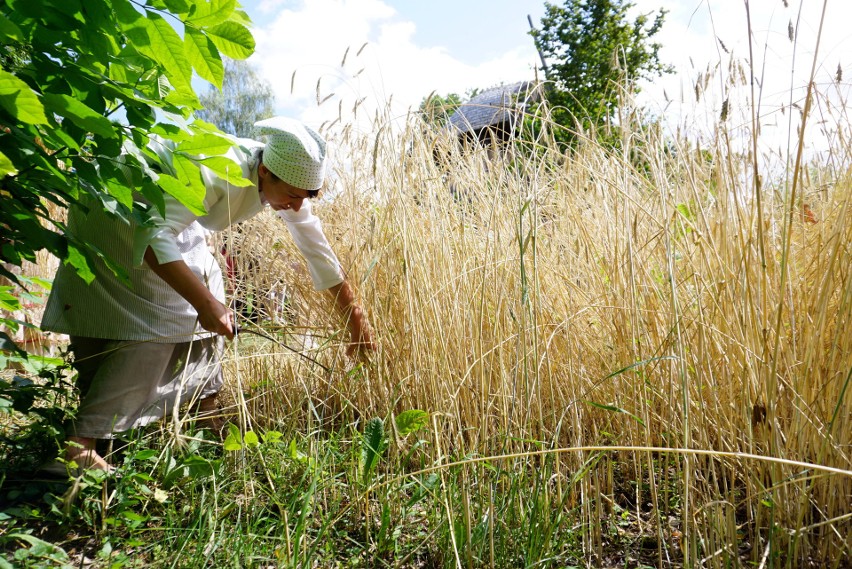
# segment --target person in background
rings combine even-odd
[[[231,311],[226,307],[222,274],[205,241],[206,231],[220,231],[254,216],[269,205],[284,222],[307,264],[315,289],[326,290],[349,331],[349,356],[375,349],[370,326],[310,205],[325,181],[327,143],[316,131],[293,119],[278,117],[258,122],[259,132],[267,137],[267,144],[241,139],[226,154],[253,184],[247,187],[234,187],[202,166],[201,171],[206,189],[205,215],[197,216],[170,195],[165,195],[165,216],[150,206],[151,224],[135,225],[115,219],[96,204],[89,208],[72,207],[66,229],[80,240],[89,242],[128,272],[129,284],[122,282],[105,263],[98,259],[92,269],[97,277],[90,285],[64,264],[58,270],[41,324],[42,329],[69,334],[81,397],[80,407],[70,430],[64,458],[71,467],[110,470],[110,466],[96,451],[96,441],[154,422],[184,403],[194,403],[202,414],[216,411],[215,397],[224,383],[220,358],[225,338],[233,339],[236,326]],[[171,165],[171,149],[161,141],[152,140],[152,148],[167,165]],[[57,460],[45,469],[65,471],[66,465]]]

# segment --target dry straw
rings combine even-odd
[[[636,503],[650,502],[663,511],[662,492],[680,493],[686,541],[730,549],[743,527],[760,543],[771,524],[792,555],[828,559],[848,546],[852,466],[849,391],[852,356],[852,226],[848,142],[836,148],[828,163],[805,164],[796,200],[791,205],[784,176],[764,172],[760,212],[749,183],[753,159],[730,149],[729,134],[720,128],[715,139],[701,145],[624,121],[619,152],[581,136],[572,152],[562,152],[546,140],[488,148],[459,144],[448,132],[431,130],[413,116],[403,126],[382,127],[369,137],[345,128],[332,142],[348,162],[336,172],[335,195],[315,207],[373,322],[381,346],[372,361],[355,369],[342,358],[337,323],[298,269],[298,254],[270,216],[245,224],[239,236],[252,266],[250,286],[261,291],[278,286],[289,298],[289,339],[333,369],[330,373],[270,344],[243,353],[242,380],[253,386],[251,408],[269,425],[320,421],[321,427],[418,408],[433,414],[442,451],[452,457],[606,445],[621,448],[615,459],[636,481]],[[612,494],[615,481],[589,474],[583,493]],[[674,447],[699,451],[675,458],[627,447]],[[566,472],[579,469],[589,455],[581,451],[562,456]],[[783,461],[821,465],[832,472]],[[744,455],[783,459],[758,461]]]

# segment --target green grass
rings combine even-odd
[[[191,435],[181,445],[157,432],[137,436],[118,456],[120,477],[110,480],[91,474],[73,484],[7,477],[2,486],[4,504],[2,542],[8,556],[25,567],[78,565],[82,556],[98,560],[99,566],[218,567],[452,567],[459,563],[466,567],[636,566],[642,559],[651,564],[662,547],[675,562],[680,556],[674,527],[657,537],[642,529],[652,514],[630,502],[631,486],[614,484],[611,493],[591,499],[583,496],[584,485],[625,473],[616,453],[593,452],[580,472],[567,472],[556,455],[469,461],[438,448],[427,424],[401,438],[372,421],[372,439],[353,427],[336,433],[262,432],[257,443],[240,445],[232,436],[227,450]],[[597,551],[583,549],[583,535],[599,531],[602,543]],[[588,513],[591,509],[603,515],[593,528]]]

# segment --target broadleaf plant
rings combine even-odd
[[[360,477],[363,483],[367,483],[371,479],[373,471],[386,447],[384,423],[381,418],[374,418],[367,422],[361,443],[360,470]]]
[[[78,242],[66,234],[64,224],[52,213],[85,199],[116,215],[139,223],[147,219],[147,203],[162,208],[164,190],[195,211],[203,212],[203,187],[198,169],[204,151],[223,150],[231,144],[213,124],[190,120],[201,105],[191,83],[194,74],[219,87],[223,74],[222,53],[234,58],[246,58],[254,51],[254,40],[248,28],[249,19],[234,0],[0,0],[0,200],[0,262],[20,266],[44,248],[87,278],[91,278],[91,265],[103,257],[88,244]],[[171,162],[148,147],[152,134],[187,151],[180,152],[180,173]],[[0,275],[20,285],[16,272],[0,264]],[[218,163],[217,170],[230,171]]]

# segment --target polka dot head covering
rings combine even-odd
[[[261,135],[267,135],[267,142],[263,152],[262,162],[275,176],[294,187],[308,191],[318,190],[323,184],[325,175],[326,151],[326,142],[316,131],[296,120],[284,117],[274,117],[254,123]]]

